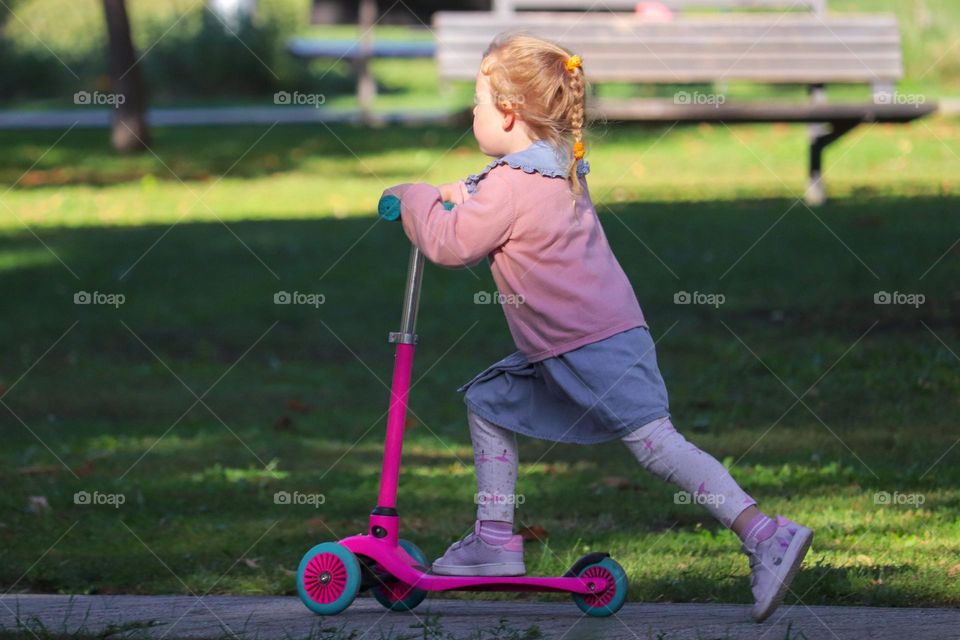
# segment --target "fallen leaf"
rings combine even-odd
[[[304,414],[310,412],[310,407],[306,404],[296,399],[292,399],[287,401],[287,408],[292,411]]]
[[[622,490],[630,488],[632,485],[630,480],[626,478],[618,476],[607,476],[601,479],[602,484],[608,487]]]
[[[260,568],[258,563],[260,558],[243,558],[243,561],[246,566],[252,569],[258,569]]]
[[[541,541],[545,539],[549,536],[548,532],[542,527],[538,525],[532,525],[532,526],[520,528],[518,532],[524,541]]]
[[[323,519],[319,517],[315,517],[307,520],[307,527],[309,535],[314,535],[318,533],[328,532]]]
[[[24,475],[35,475],[54,474],[60,471],[61,467],[54,465],[31,465],[33,466],[22,467],[18,469],[18,473]]]
[[[74,470],[74,472],[77,476],[82,477],[89,475],[94,470],[94,465],[92,461],[86,461]]]
[[[878,228],[883,225],[883,221],[879,216],[864,215],[856,217],[853,221],[856,226],[864,228]]]

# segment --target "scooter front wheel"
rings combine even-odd
[[[327,542],[316,545],[306,553],[300,563],[297,574],[297,588],[300,599],[308,609],[319,615],[334,615],[340,613],[352,603],[359,590],[361,579],[361,571],[359,562],[353,552],[338,543]]]
[[[573,600],[585,614],[595,617],[605,617],[615,614],[624,604],[627,593],[628,581],[625,572],[621,566],[611,558],[607,557],[595,563],[588,565],[579,571],[578,576],[589,578],[604,578],[609,584],[604,591],[594,594],[585,594],[573,593]]]
[[[400,581],[378,584],[373,590],[373,595],[380,604],[392,611],[408,611],[413,609],[421,603],[427,595],[427,591],[413,587]],[[414,543],[404,539],[399,539],[399,545],[422,566],[427,567],[427,560],[424,554]]]

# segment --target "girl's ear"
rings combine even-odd
[[[502,127],[504,131],[510,131],[513,127],[516,122],[516,118],[515,114],[511,111],[503,112]]]

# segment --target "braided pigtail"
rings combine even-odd
[[[520,33],[505,33],[497,36],[484,54],[480,71],[489,77],[491,88],[495,96],[522,96],[524,100],[498,105],[502,111],[514,111],[530,131],[532,140],[543,140],[549,143],[559,157],[565,160],[572,155],[565,177],[574,200],[579,199],[585,190],[577,170],[585,151],[583,140],[586,118],[585,96],[587,92],[586,79],[582,65],[582,58],[557,44],[538,37]]]
[[[578,196],[583,192],[577,173],[578,161],[583,158],[585,150],[582,140],[585,116],[585,85],[584,76],[581,66],[582,62],[580,56],[574,55],[569,58],[566,63],[566,68],[570,76],[569,86],[571,91],[572,101],[570,112],[570,129],[573,139],[573,152],[568,174],[573,193]]]

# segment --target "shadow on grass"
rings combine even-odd
[[[117,155],[110,147],[108,131],[99,129],[75,129],[65,136],[63,131],[0,131],[0,144],[6,151],[0,162],[0,183],[12,184],[19,179],[18,189],[74,184],[100,186],[136,181],[150,174],[163,181],[209,180],[228,173],[232,178],[250,178],[298,169],[306,163],[328,160],[353,164],[360,158],[397,151],[432,150],[444,151],[456,145],[476,154],[475,145],[461,135],[470,126],[468,121],[461,127],[424,126],[418,127],[386,127],[371,135],[369,127],[342,125],[282,125],[271,129],[270,124],[223,127],[154,128],[152,148],[162,162],[149,153],[134,157]],[[56,143],[55,149],[21,178],[25,167],[31,167],[41,153]],[[367,170],[363,162],[359,162],[356,170],[362,173]],[[381,170],[377,174],[386,178],[389,174]]]
[[[5,291],[0,372],[11,412],[0,413],[5,438],[2,507],[12,515],[0,531],[10,568],[0,582],[11,583],[74,521],[82,523],[54,562],[32,570],[21,586],[44,591],[88,589],[93,575],[97,589],[174,593],[183,587],[160,568],[146,577],[133,569],[145,550],[117,521],[124,521],[195,587],[208,584],[274,522],[279,523],[257,550],[266,560],[241,570],[217,588],[285,592],[293,557],[318,539],[362,530],[375,496],[392,355],[386,335],[397,326],[409,247],[399,226],[364,218],[230,223],[235,236],[219,224],[42,230],[42,238],[77,278],[26,231],[0,237],[0,290]],[[601,216],[612,246],[632,282],[652,328],[678,428],[721,460],[728,456],[750,491],[766,500],[792,501],[812,511],[861,509],[864,517],[875,508],[846,490],[940,491],[930,502],[940,515],[956,514],[955,425],[958,263],[950,248],[960,232],[956,200],[879,200],[837,203],[822,210],[821,221],[799,209],[779,219],[790,203],[621,204]],[[499,308],[473,302],[476,293],[495,289],[485,266],[468,271],[427,266],[401,497],[406,525],[433,555],[470,526],[474,485],[463,404],[453,389],[514,348]],[[708,515],[670,503],[671,488],[640,471],[617,442],[588,448],[529,440],[522,442],[523,521],[548,529],[550,549],[535,566],[546,571],[567,565],[582,544],[614,548],[635,534],[665,531],[692,534]],[[811,582],[817,603],[840,593],[851,602],[896,601],[901,586],[864,585],[843,574],[825,585]],[[716,575],[700,575],[681,589],[657,582],[639,590],[646,598],[709,599]],[[129,501],[122,512],[86,510],[70,501],[78,490],[124,493]],[[323,509],[286,510],[272,500],[276,490],[324,493]],[[923,305],[873,303],[877,291],[925,294]],[[73,303],[79,291],[125,295],[119,306]],[[278,291],[324,294],[323,304],[274,304]],[[722,305],[677,303],[679,292],[724,295]],[[46,496],[53,513],[39,517],[23,510],[26,496]],[[912,526],[904,514],[890,512],[889,532],[908,536]],[[113,545],[124,549],[130,562],[105,567],[101,560]],[[942,603],[953,597],[936,587],[913,600]],[[739,577],[727,595],[743,599],[746,587]],[[688,553],[681,544],[666,549],[668,559]],[[705,540],[697,548],[708,557],[715,543]]]
[[[63,131],[0,131],[0,145],[6,150],[0,161],[0,184],[17,184],[18,190],[63,185],[103,186],[137,181],[148,175],[162,181],[210,180],[227,174],[233,178],[253,178],[302,168],[310,164],[336,172],[338,164],[348,164],[353,174],[369,173],[369,163],[359,160],[397,152],[444,152],[450,149],[476,157],[478,169],[487,160],[478,150],[469,132],[471,125],[469,114],[459,114],[453,126],[391,126],[373,130],[368,126],[336,124],[330,125],[261,125],[218,127],[159,127],[152,129],[152,147],[162,162],[148,152],[139,156],[119,155],[111,150],[107,130],[75,128],[65,135]],[[596,126],[596,134],[610,141],[625,137],[638,145],[655,142],[665,131],[659,125],[618,123]],[[409,167],[397,162],[395,172],[388,167],[378,167],[376,176],[401,182],[410,180]],[[25,167],[32,168],[23,176]]]
[[[804,400],[818,414],[824,411],[851,424],[893,411],[883,424],[893,427],[908,406],[939,423],[951,409],[936,402],[957,385],[948,375],[960,299],[956,287],[958,264],[950,245],[960,234],[956,200],[882,200],[827,206],[818,219],[799,209],[779,220],[789,203],[621,204],[601,216],[612,246],[631,281],[654,333],[674,410],[695,434],[772,415],[829,370],[829,381]],[[335,404],[342,417],[350,406],[365,406],[364,394],[383,394],[390,375],[391,348],[384,338],[397,325],[409,245],[398,226],[370,218],[230,223],[230,230],[217,223],[42,230],[42,239],[56,257],[26,231],[0,237],[0,285],[9,303],[0,321],[4,336],[2,374],[8,385],[76,321],[47,366],[30,377],[49,375],[47,397],[86,417],[96,417],[104,389],[84,396],[55,384],[57,374],[83,376],[84,365],[98,367],[86,383],[122,384],[132,371],[160,378],[162,394],[174,393],[179,384],[161,361],[183,375],[212,383],[223,369],[245,357],[237,376],[292,376],[267,394],[295,396],[312,385],[317,404]],[[474,294],[495,289],[484,264],[467,271],[427,267],[424,282],[417,369],[431,372],[414,398],[414,420],[456,422],[457,433],[462,433],[459,398],[450,391],[492,360],[514,350],[500,310],[494,305],[474,305]],[[124,295],[122,306],[74,304],[77,292]],[[877,292],[922,293],[923,304],[875,304]],[[274,305],[275,293],[321,294],[322,304]],[[677,295],[722,295],[722,304],[677,304]],[[229,394],[231,418],[257,398],[238,392]],[[33,401],[23,409],[41,416],[57,408]],[[420,401],[434,393],[444,393],[443,411]],[[863,347],[844,353],[867,334]],[[805,425],[788,417],[781,426]],[[845,366],[829,369],[842,356]]]

